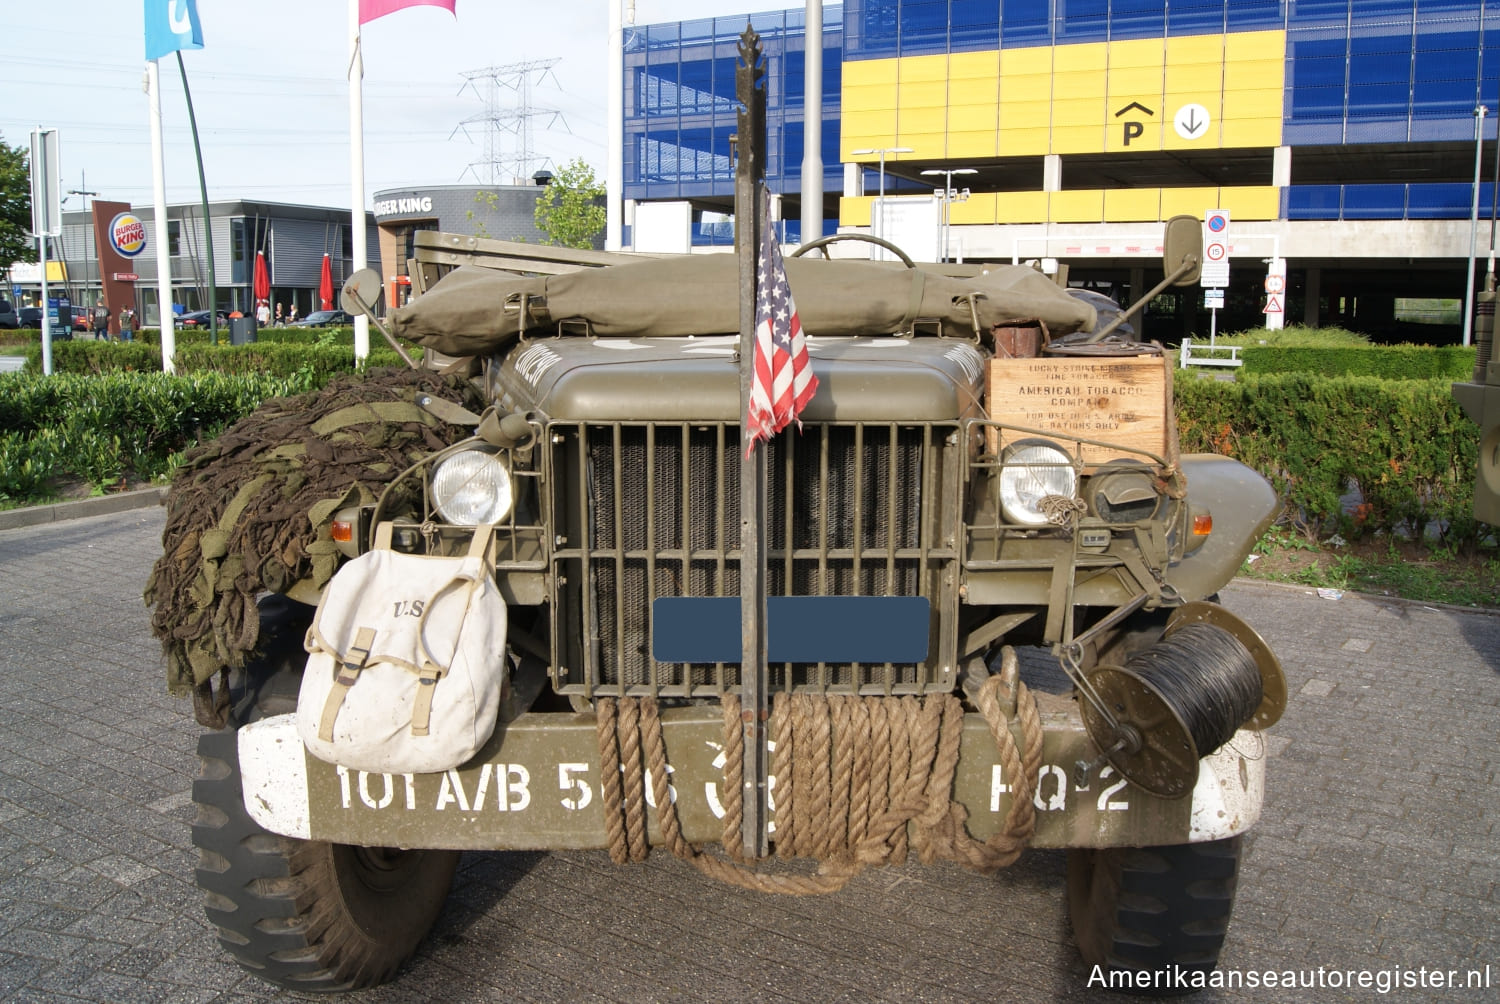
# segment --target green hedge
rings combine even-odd
[[[234,375],[210,372],[177,377],[159,373],[114,373],[97,376],[60,374],[49,377],[26,374],[5,376],[0,401],[0,483],[0,499],[20,504],[46,498],[50,480],[72,474],[101,490],[127,476],[150,480],[169,474],[179,454],[188,447],[215,434],[271,397],[303,392],[317,386],[305,373],[291,379],[262,373]]]
[[[1366,376],[1405,380],[1468,380],[1472,374],[1476,350],[1471,346],[1428,346],[1404,345],[1349,347],[1289,347],[1246,344],[1241,353],[1243,360],[1242,374],[1303,374],[1329,376]]]
[[[353,345],[353,329],[348,327],[311,328],[270,327],[257,329],[256,342],[307,344],[319,344],[332,343]],[[174,328],[174,339],[178,347],[193,344],[211,345],[211,331],[196,326],[192,328]],[[160,329],[149,328],[136,332],[137,339],[159,347],[160,341]],[[226,325],[219,328],[219,343],[227,345],[229,341],[229,329]],[[377,332],[372,332],[372,342],[380,337]]]
[[[307,371],[322,383],[335,374],[355,370],[352,347],[337,345],[295,344],[260,342],[242,346],[210,345],[206,340],[177,345],[176,368],[179,374],[204,372],[268,374],[286,379]],[[53,343],[53,372],[59,374],[99,374],[130,372],[161,372],[160,346],[144,342],[123,343],[77,340]],[[395,351],[384,345],[372,345],[367,366],[404,365]],[[41,346],[27,347],[27,373],[41,373]]]
[[[1478,540],[1480,529],[1470,516],[1479,431],[1452,399],[1448,380],[1386,380],[1369,377],[1327,378],[1302,374],[1261,376],[1243,373],[1237,382],[1197,379],[1178,380],[1175,388],[1182,450],[1216,452],[1237,458],[1269,478],[1290,515],[1313,533],[1399,530],[1417,538],[1435,524],[1448,542],[1468,545]],[[1346,515],[1340,500],[1356,487],[1363,497],[1362,505]]]

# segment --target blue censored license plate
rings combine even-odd
[[[767,598],[767,629],[768,661],[775,663],[921,663],[928,657],[930,608],[926,597],[822,597],[776,596]],[[742,661],[740,599],[736,597],[660,597],[652,603],[652,655],[656,661],[668,663],[738,663]]]

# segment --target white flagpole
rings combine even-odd
[[[171,259],[168,238],[168,225],[164,175],[164,161],[158,60],[148,60],[146,64],[146,87],[149,105],[153,175],[154,222],[154,239],[158,277],[158,312],[160,319],[160,342],[163,372],[174,373],[175,337],[172,307]]]
[[[609,78],[607,92],[606,236],[605,251],[620,251],[622,241],[623,199],[623,34],[621,0],[608,0],[608,36],[607,71]]]
[[[349,0],[350,61],[348,73],[349,91],[352,272],[367,267],[367,238],[365,208],[362,107],[362,81],[363,71],[358,0]],[[369,355],[369,322],[364,313],[354,315],[354,345],[356,364],[360,366]]]

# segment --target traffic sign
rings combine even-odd
[[[1197,140],[1207,135],[1211,119],[1210,113],[1204,105],[1197,103],[1189,103],[1178,109],[1174,116],[1174,129],[1179,136],[1186,140]]]
[[[1230,219],[1228,211],[1223,209],[1210,209],[1205,212],[1204,261],[1199,285],[1206,288],[1229,286],[1229,264],[1228,260],[1229,242],[1228,232]]]
[[[1270,262],[1264,284],[1268,296],[1265,308],[1266,326],[1267,330],[1279,330],[1283,328],[1286,302],[1286,260],[1278,257]]]
[[[1210,289],[1205,292],[1204,305],[1205,309],[1222,309],[1225,304],[1224,293],[1222,289]]]

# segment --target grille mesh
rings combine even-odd
[[[650,656],[650,608],[656,597],[738,595],[739,510],[740,443],[736,426],[600,425],[583,429],[586,458],[590,587],[580,601],[593,604],[598,643],[596,686],[652,685],[667,692],[688,692],[715,679],[715,666],[654,663]],[[782,434],[769,444],[767,508],[768,590],[770,595],[923,595],[922,557],[910,553],[922,547],[923,453],[930,448],[932,431],[926,427],[807,425],[801,435]],[[885,666],[823,666],[821,680],[831,685],[857,686],[887,677]],[[782,689],[810,681],[817,667],[774,665],[773,686]],[[918,678],[918,666],[895,666],[893,682],[911,684]],[[738,687],[738,665],[724,666],[726,687]]]

